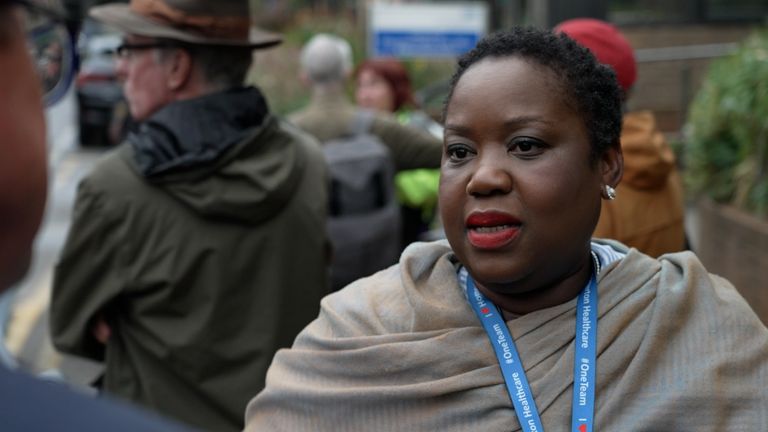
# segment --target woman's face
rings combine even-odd
[[[610,179],[605,157],[594,168],[590,162],[590,141],[584,120],[569,104],[564,96],[564,87],[554,73],[545,67],[514,57],[485,59],[470,67],[457,83],[447,108],[439,199],[446,235],[457,257],[468,269],[483,291],[500,294],[524,294],[556,287],[563,280],[578,274],[587,275],[589,241],[599,216],[602,186]]]
[[[360,73],[358,77],[356,92],[356,101],[359,106],[389,113],[394,111],[395,99],[393,90],[385,79],[370,69],[363,69]]]

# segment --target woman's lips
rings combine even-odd
[[[520,231],[521,224],[519,220],[511,215],[499,212],[474,212],[466,219],[467,237],[469,241],[474,247],[487,250],[500,248],[508,244],[515,239]]]

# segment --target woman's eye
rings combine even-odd
[[[446,151],[447,155],[453,160],[462,160],[468,157],[471,153],[471,149],[465,146],[461,145],[454,145],[448,147]]]
[[[533,149],[535,145],[536,144],[530,141],[523,141],[517,144],[518,151],[527,152]]]
[[[471,158],[475,151],[472,148],[465,145],[451,145],[446,148],[445,153],[448,155],[448,159],[453,162],[461,162],[469,158]]]
[[[451,155],[456,158],[462,159],[466,157],[468,153],[466,149],[458,149],[451,151]]]
[[[509,151],[513,153],[524,155],[532,155],[540,153],[543,149],[545,147],[543,143],[538,140],[533,139],[529,138],[520,138],[513,140],[510,146]]]

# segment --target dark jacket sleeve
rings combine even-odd
[[[392,153],[397,171],[422,168],[439,168],[442,154],[442,141],[427,132],[413,127],[402,125],[393,118],[382,116],[377,116],[372,125],[372,132],[381,138],[383,143],[389,147]]]
[[[91,330],[95,319],[123,290],[126,256],[123,235],[127,229],[120,209],[110,209],[104,195],[95,191],[87,178],[80,184],[75,204],[72,224],[61,256],[54,273],[50,314],[50,327],[52,340],[56,348],[64,352],[97,360],[104,360],[104,346],[93,337]]]

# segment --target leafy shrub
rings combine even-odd
[[[734,54],[712,62],[700,89],[691,105],[687,127],[686,174],[686,185],[693,194],[705,194],[718,202],[730,204],[764,218],[768,213],[768,30],[761,30],[753,34],[743,42]]]

